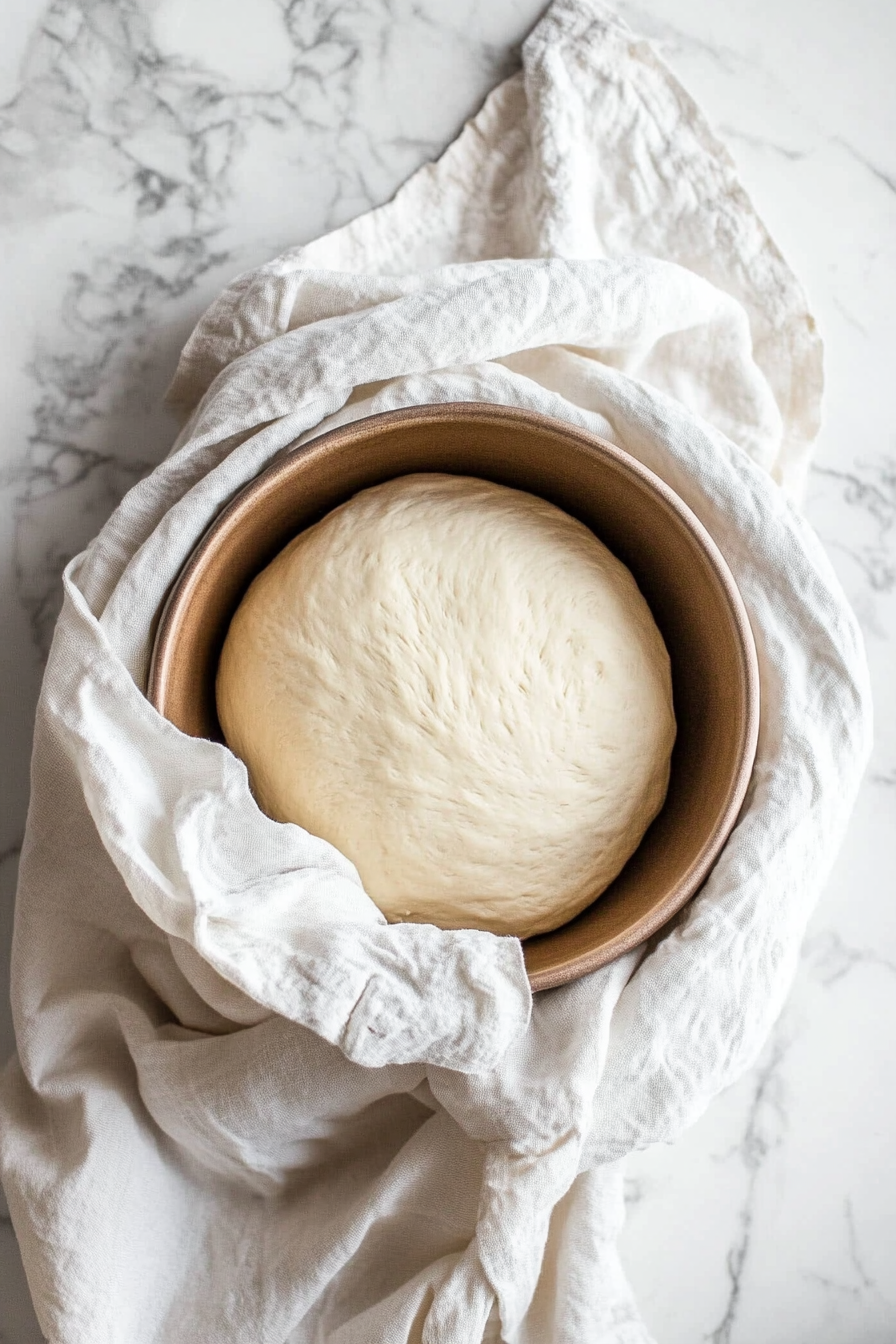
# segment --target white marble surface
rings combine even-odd
[[[2,777],[0,932],[5,982],[17,849],[24,825],[31,718],[58,598],[60,566],[93,535],[123,491],[166,452],[175,426],[159,402],[180,345],[200,310],[230,275],[385,199],[418,164],[435,155],[516,59],[516,46],[543,6],[538,0],[184,0],[60,0],[44,10],[35,0],[6,0],[0,61],[0,358],[4,419],[0,466]],[[896,1205],[894,1183],[896,1016],[896,449],[891,394],[896,357],[896,8],[876,0],[760,0],[749,6],[721,6],[714,0],[647,0],[620,6],[630,24],[653,39],[725,137],[761,212],[807,286],[827,344],[827,413],[806,505],[862,621],[877,695],[877,747],[845,848],[818,907],[791,999],[759,1063],[675,1146],[641,1155],[629,1165],[630,1212],[622,1253],[658,1344],[882,1344],[896,1340]],[[9,1222],[0,1204],[0,1344],[29,1344],[40,1339]],[[0,1057],[13,1047],[5,991],[0,1014]]]

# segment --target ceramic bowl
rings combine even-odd
[[[208,529],[175,583],[159,622],[147,693],[157,709],[187,735],[223,740],[216,713],[214,686],[219,653],[232,615],[253,578],[293,536],[363,488],[409,473],[431,471],[480,477],[542,496],[582,521],[631,569],[650,607],[670,653],[677,732],[666,803],[621,873],[590,907],[564,926],[523,943],[532,989],[551,988],[596,969],[654,934],[698,891],[725,843],[744,799],[754,759],[759,721],[759,687],[755,648],[745,608],[720,551],[696,517],[666,484],[619,448],[566,423],[511,407],[455,403],[416,407],[373,416],[331,431],[285,453],[232,499]]]

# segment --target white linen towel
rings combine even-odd
[[[515,1344],[644,1344],[648,1339],[617,1259],[623,1157],[632,1149],[673,1137],[755,1058],[789,988],[804,927],[843,832],[869,746],[869,699],[860,635],[823,551],[794,506],[819,418],[821,349],[800,288],[760,222],[699,111],[655,55],[600,4],[558,0],[524,46],[523,72],[502,84],[439,162],[418,172],[390,204],[237,280],[206,314],[186,346],[171,394],[190,415],[172,455],[128,495],[93,544],[72,562],[37,714],[31,803],[16,912],[13,995],[18,1051],[0,1086],[2,1175],[40,1321],[52,1344],[472,1344],[484,1334]],[[217,508],[288,446],[350,419],[407,404],[479,399],[541,410],[613,439],[669,482],[712,532],[736,577],[755,628],[762,679],[763,723],[751,789],[737,826],[704,889],[656,944],[532,1002],[516,940],[383,922],[349,862],[326,843],[258,812],[242,765],[221,745],[184,738],[143,697],[155,618],[172,581]]]

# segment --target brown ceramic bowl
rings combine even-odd
[[[584,522],[630,568],[650,606],[670,653],[678,730],[666,803],[623,870],[593,905],[564,926],[523,943],[532,989],[551,988],[598,968],[649,937],[678,912],[704,881],[734,825],[751,773],[758,731],[759,695],[755,647],[744,606],[722,555],[695,516],[662,481],[617,447],[558,420],[508,407],[458,403],[417,407],[374,416],[324,434],[281,456],[223,509],[204,536],[177,581],[160,619],[147,692],[156,708],[186,734],[223,741],[215,704],[215,677],[220,650],[232,616],[251,580],[290,539],[361,489],[409,473],[430,471],[476,476],[540,495]]]

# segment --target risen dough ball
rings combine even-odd
[[[294,822],[331,842],[354,862],[369,894],[388,918],[530,936],[560,926],[590,903],[619,872],[664,800],[675,731],[668,655],[652,616],[630,573],[582,524],[537,497],[476,479],[418,473],[363,491],[292,541],[251,585],[229,628],[218,672],[217,705],[228,744],[247,765],[258,804],[274,819]]]

